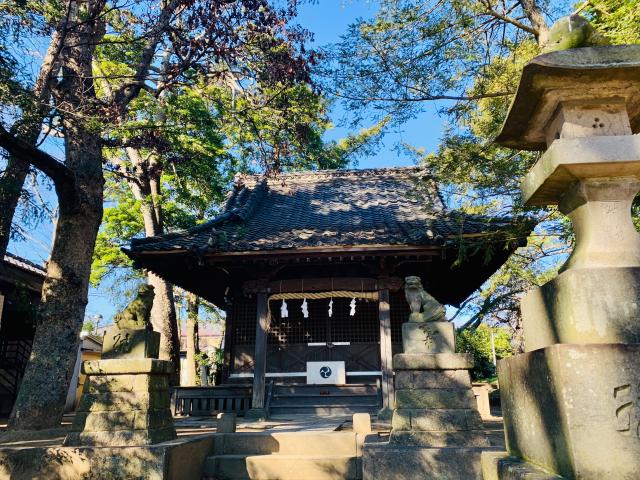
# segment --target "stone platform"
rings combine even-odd
[[[0,447],[0,478],[9,478],[13,480],[30,480],[34,479],[59,480],[77,480],[96,479],[105,480],[128,479],[161,480],[201,480],[205,459],[213,447],[214,434],[197,436],[177,439],[167,442],[145,446],[111,447],[59,447],[51,446],[31,447],[27,441],[24,446]]]

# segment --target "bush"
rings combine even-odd
[[[494,331],[494,341],[497,359],[504,358],[513,355],[513,350],[511,344],[511,335],[503,328],[492,328],[482,323],[477,329],[468,329],[458,332],[456,339],[456,349],[458,352],[471,353],[474,357],[474,367],[471,372],[471,376],[474,381],[490,379],[496,375],[495,368],[493,364],[491,342],[491,332]]]

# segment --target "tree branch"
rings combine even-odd
[[[21,160],[30,164],[40,170],[52,179],[57,191],[72,194],[72,198],[76,198],[75,175],[69,168],[50,155],[22,140],[12,135],[0,124],[0,146],[10,154]]]
[[[133,81],[122,86],[114,95],[114,104],[122,110],[134,98],[138,95],[144,84],[154,57],[157,47],[172,19],[181,4],[182,0],[171,0],[165,5],[160,14],[157,22],[155,26],[147,35],[147,41],[142,51],[141,57],[134,74]]]

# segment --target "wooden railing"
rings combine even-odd
[[[251,386],[244,386],[222,385],[221,386],[203,387],[176,387],[173,391],[173,398],[174,414],[179,415],[202,416],[209,416],[224,412],[235,413],[239,415],[243,415],[251,408],[252,390]]]

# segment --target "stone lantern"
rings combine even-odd
[[[526,353],[501,360],[498,367],[508,455],[501,459],[493,454],[484,455],[485,468],[496,478],[525,478],[539,467],[553,475],[537,472],[537,478],[635,479],[640,471],[640,237],[633,224],[630,210],[633,199],[640,189],[640,71],[640,46],[610,46],[572,49],[538,56],[524,67],[518,91],[497,142],[516,149],[545,151],[521,183],[525,205],[538,206],[555,205],[571,219],[575,234],[575,248],[556,278],[526,294],[521,303]]]

